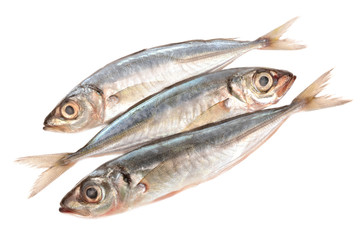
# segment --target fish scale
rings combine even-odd
[[[215,70],[222,67],[244,53],[252,49],[269,49],[276,45],[278,49],[299,49],[304,47],[291,40],[284,39],[280,41],[280,37],[292,23],[294,19],[254,41],[241,41],[226,39],[217,39],[205,41],[194,41],[168,45],[142,51],[110,63],[80,84],[81,88],[76,87],[71,94],[72,98],[67,98],[48,117],[52,119],[60,114],[65,115],[60,119],[72,122],[71,129],[76,130],[76,122],[81,121],[83,125],[91,121],[96,124],[99,119],[117,113],[122,108],[126,112],[116,118],[98,133],[83,147],[72,153],[53,154],[25,157],[17,160],[22,163],[47,168],[36,181],[31,192],[32,197],[79,161],[85,158],[115,153],[125,153],[146,144],[151,141],[186,131],[239,114],[262,109],[279,101],[289,89],[295,80],[295,76],[286,71],[274,69],[252,67],[229,69],[200,75],[192,78],[186,79],[191,70],[196,74]],[[174,77],[167,80],[167,85],[183,79],[184,81],[169,87],[137,104],[130,108],[135,102],[145,97],[151,89],[163,88],[166,80],[159,77],[163,76],[170,77]],[[262,72],[271,84],[268,89],[260,89],[260,82]],[[132,83],[136,84],[120,90],[114,87],[125,86]],[[89,112],[85,111],[88,107],[93,110],[103,110],[100,112]],[[196,66],[209,66],[200,70]],[[68,108],[74,110],[69,113],[65,113]],[[107,109],[98,108],[98,103]],[[123,80],[114,82],[118,77]],[[40,163],[43,158],[47,163]],[[185,72],[186,67],[191,68]]]
[[[263,110],[237,116],[219,123],[206,126],[159,141],[153,142],[143,147],[109,161],[103,164],[79,182],[63,199],[60,204],[60,211],[90,217],[97,217],[124,211],[163,199],[189,187],[196,185],[213,178],[234,166],[254,151],[273,135],[280,126],[292,115],[299,112],[316,110],[345,104],[350,101],[337,98],[333,98],[328,95],[316,96],[325,86],[330,77],[329,71],[315,81],[296,97],[291,104],[282,107]],[[89,200],[84,186],[89,186],[100,196],[95,200]],[[129,176],[130,182],[119,180],[121,174]],[[110,177],[109,170],[113,175],[118,169],[125,169],[123,173]]]
[[[289,89],[294,82],[295,76],[287,71],[274,69],[249,67],[224,70],[203,75],[188,80],[163,91],[141,103],[128,111],[103,129],[84,146],[74,153],[29,157],[19,160],[36,166],[39,158],[46,158],[50,164],[48,170],[44,171],[35,184],[32,195],[39,191],[77,162],[85,158],[114,153],[125,153],[154,140],[193,129],[206,124],[222,120],[234,115],[243,113],[253,110],[261,109],[279,101]],[[266,74],[271,84],[270,89],[264,92],[257,90],[256,82],[260,80],[260,74]],[[239,95],[244,95],[246,91],[251,102],[247,102]],[[263,99],[263,104],[258,104],[259,99]]]
[[[183,190],[185,187],[195,185],[215,177],[241,160],[261,144],[260,139],[264,139],[266,136],[270,136],[274,130],[278,128],[284,119],[280,119],[269,126],[267,131],[262,128],[245,137],[244,133],[253,128],[254,124],[244,124],[244,119],[237,119],[226,122],[219,126],[215,126],[212,130],[208,129],[192,132],[193,138],[188,138],[182,139],[181,135],[178,143],[171,143],[166,147],[172,153],[165,157],[158,158],[157,155],[152,157],[161,163],[145,174],[141,181],[147,185],[147,194],[142,195],[133,203],[137,206],[146,204],[154,201],[162,197],[166,194]],[[127,166],[127,161],[122,161],[122,157],[114,161],[121,165]],[[174,150],[174,146],[186,146],[182,151]],[[129,168],[130,173],[137,172],[137,168]],[[147,153],[147,148],[143,151],[139,151],[140,156]],[[206,138],[210,140],[205,143]],[[167,150],[162,150],[161,154]],[[239,124],[235,123],[239,120]],[[137,158],[132,160],[137,161]],[[243,125],[246,127],[239,127]]]
[[[135,104],[145,98],[160,91],[165,88],[185,79],[209,72],[219,70],[247,52],[256,49],[291,50],[304,48],[304,46],[288,39],[279,39],[282,35],[296,19],[292,19],[283,25],[263,36],[253,41],[242,41],[235,39],[227,39],[195,40],[165,45],[143,50],[111,62],[88,77],[67,94],[47,117],[44,122],[44,129],[62,132],[77,132],[107,124],[126,111]],[[93,93],[79,90],[89,86],[99,89],[102,94],[96,98]],[[61,111],[69,105],[76,113],[68,115]],[[134,94],[141,91],[143,94]],[[100,104],[104,102],[108,104]]]

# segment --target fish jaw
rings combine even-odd
[[[62,123],[60,119],[57,119],[52,116],[49,115],[45,120],[43,125],[43,130],[48,131],[57,132],[59,132],[72,133],[80,131],[76,128],[71,127],[71,125]]]
[[[76,211],[73,209],[61,205],[60,209],[59,207],[59,212],[63,213],[70,214],[82,217],[91,217],[89,211]]]
[[[64,119],[63,118],[60,113],[59,108],[58,106],[57,108],[52,111],[45,119],[43,125],[43,130],[47,131],[58,132],[64,132],[68,133],[77,132],[78,130],[77,128],[73,128],[77,125],[73,124],[69,124],[71,121]]]
[[[296,76],[292,75],[290,76],[286,75],[282,77],[281,77],[278,82],[278,85],[277,85],[275,90],[278,98],[280,98],[284,96],[289,90],[294,83],[296,79]]]
[[[62,123],[60,119],[60,113],[59,108],[55,108],[53,111],[48,114],[44,121],[43,125],[43,130],[47,131],[62,132],[69,132],[68,128],[64,127],[66,125],[62,124]]]
[[[90,216],[90,212],[86,208],[82,208],[82,207],[79,203],[79,198],[76,196],[79,196],[80,189],[79,186],[68,193],[61,201],[59,211],[62,213],[72,214],[84,217],[88,217]]]
[[[50,115],[48,115],[44,122],[43,130],[47,131],[58,132],[68,132],[66,133],[75,132],[71,130],[71,128],[66,127],[63,125],[61,125],[55,124],[54,118]]]

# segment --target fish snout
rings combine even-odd
[[[71,130],[63,120],[61,120],[61,118],[53,114],[53,112],[52,111],[45,119],[43,125],[43,130],[47,131],[60,132],[72,132]]]
[[[275,90],[277,95],[279,98],[285,95],[294,83],[294,82],[296,78],[297,77],[290,73],[289,74],[282,76],[281,77],[279,80]]]
[[[59,208],[59,212],[64,213],[73,213],[71,210],[66,207],[62,206]]]
[[[57,125],[56,110],[53,110],[52,112],[48,114],[44,121],[43,126],[44,124],[43,130],[46,130],[55,131],[57,130],[53,128],[56,128],[58,124]]]
[[[79,198],[79,188],[78,188],[74,190],[73,190],[66,195],[62,200],[60,203],[60,206],[59,211],[62,213],[68,213],[86,217],[91,215],[88,209],[80,203]]]
[[[60,132],[65,132],[61,130],[64,129],[60,126],[57,126],[52,124],[46,123],[44,123],[43,130],[47,131]]]

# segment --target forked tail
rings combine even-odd
[[[62,174],[70,168],[76,163],[71,161],[65,161],[69,159],[70,153],[61,153],[59,154],[52,154],[35,156],[23,157],[18,159],[17,162],[19,163],[28,165],[32,167],[41,168],[49,168],[43,172],[38,178],[34,184],[29,197],[30,198],[34,196],[47,186]]]
[[[265,47],[263,47],[259,49],[266,50],[296,50],[305,48],[305,45],[299,43],[294,40],[288,39],[280,39],[281,37],[287,30],[295,21],[298,18],[296,17],[275,29],[261,37],[256,40],[258,42],[262,42],[264,46]]]
[[[332,69],[322,75],[309,86],[294,99],[291,104],[297,107],[299,111],[310,111],[315,110],[332,107],[345,104],[352,100],[347,100],[339,98],[334,98],[329,95],[316,96],[326,87],[328,79],[330,79]]]

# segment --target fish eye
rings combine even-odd
[[[88,186],[84,191],[83,196],[84,194],[84,199],[89,203],[98,203],[102,198],[102,191],[100,187],[93,185],[95,186]]]
[[[260,73],[258,74],[257,74],[254,81],[255,85],[255,86],[259,91],[264,92],[268,91],[272,86],[273,84],[273,80],[272,76],[268,73]]]
[[[69,119],[74,119],[78,116],[79,108],[79,107],[75,102],[71,101],[72,102],[66,102],[61,108],[61,114],[64,118]]]

